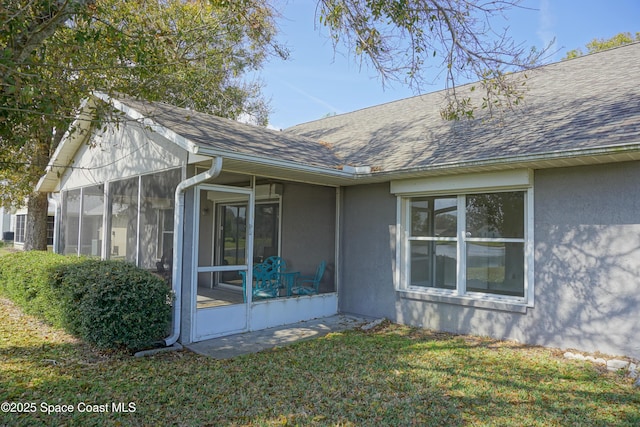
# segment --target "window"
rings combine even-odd
[[[174,205],[175,191],[182,178],[182,172],[179,168],[141,176],[141,193],[139,243],[139,265],[144,268],[156,270],[162,272],[171,270],[173,262]]]
[[[61,213],[60,230],[60,246],[62,253],[66,255],[73,254],[78,255],[79,232],[80,220],[81,190],[77,189],[63,192]]]
[[[482,299],[501,299],[527,303],[529,281],[527,277],[528,261],[525,256],[528,240],[532,234],[527,228],[529,190],[523,190],[447,195],[401,197],[403,218],[401,226],[404,230],[403,255],[404,270],[400,286],[406,290],[436,295]]]
[[[157,209],[157,233],[158,231],[157,240],[156,257],[159,261],[168,257],[172,256],[173,246],[173,236],[174,232],[173,228],[174,222],[174,209]]]
[[[55,220],[55,216],[48,216],[47,219],[47,245],[51,247],[54,243]]]
[[[104,199],[104,185],[100,185],[83,188],[81,194],[81,210],[79,243],[80,245],[80,255],[85,255],[95,257],[102,257],[103,221]]]
[[[280,202],[261,202],[255,204],[254,235],[254,262],[261,262],[271,256],[275,256],[279,255],[279,242],[280,234],[279,229],[280,223],[279,219],[280,207]]]
[[[109,258],[119,260],[123,260],[133,263],[137,263],[138,238],[138,210],[139,188],[139,177],[135,177],[122,180],[110,182],[109,193],[110,224],[109,233],[110,241]]]
[[[16,216],[15,242],[20,243],[24,243],[25,239],[26,215],[22,214]],[[55,216],[47,216],[47,245],[51,246],[53,243]]]
[[[15,242],[20,243],[24,243],[25,239],[25,231],[26,219],[26,215],[22,214],[23,215],[16,215],[15,241]]]
[[[482,194],[466,196],[466,228],[465,232],[466,266],[466,291],[512,296],[524,298],[525,294],[524,265],[524,226],[525,222],[524,209],[525,201],[524,192],[503,192],[505,193]]]

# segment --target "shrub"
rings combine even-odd
[[[40,318],[57,327],[64,327],[64,323],[66,309],[62,301],[57,294],[53,285],[56,270],[62,266],[75,262],[80,262],[79,258],[67,257],[49,252],[39,251],[32,251],[24,252],[20,251],[8,254],[0,257],[0,292],[12,300],[27,313]]]
[[[164,280],[131,264],[119,261],[102,261],[89,259],[80,263],[68,265],[63,268],[59,285],[63,292],[63,297],[68,305],[73,305],[77,308],[67,320],[67,330],[102,348],[126,348],[132,350],[148,347],[167,335],[171,319],[171,291]]]
[[[108,349],[125,348],[131,350],[147,348],[168,334],[171,318],[171,290],[161,278],[127,263],[65,256],[39,251],[13,253],[0,258],[0,292],[10,298],[24,310],[101,348]]]

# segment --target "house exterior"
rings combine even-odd
[[[524,105],[492,118],[479,113],[475,120],[448,123],[439,117],[444,93],[437,92],[302,124],[278,133],[162,104],[98,95],[86,102],[75,126],[85,130],[68,135],[55,154],[37,189],[61,195],[60,251],[127,260],[154,271],[167,271],[178,301],[174,305],[174,331],[166,341],[184,343],[344,312],[455,333],[470,333],[547,346],[640,357],[640,118],[640,43],[546,66],[528,73]],[[251,284],[252,267],[272,254],[284,258],[288,270],[311,275],[322,259],[328,263],[318,294],[258,300],[240,283],[241,271]],[[124,122],[101,129],[90,128],[91,104],[105,101],[124,114]]]
[[[3,242],[9,242],[14,240],[14,229],[12,226],[12,215],[11,210],[4,207],[0,207],[0,229]]]
[[[9,228],[13,235],[13,247],[23,251],[24,247],[27,223],[27,207],[21,207],[23,208],[13,209],[11,214],[9,216]],[[56,207],[57,202],[53,199],[51,199],[48,206],[47,225],[47,246],[49,250],[54,250],[55,242],[54,236],[56,235],[55,225]]]
[[[26,207],[18,208],[3,208],[0,208],[0,236],[2,236],[2,241],[7,244],[12,244],[15,249],[22,250],[24,247],[27,222],[27,211]],[[57,202],[53,199],[49,201],[47,221],[47,245],[50,250],[54,250],[55,224],[56,208]]]

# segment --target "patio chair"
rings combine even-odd
[[[326,261],[322,260],[319,265],[314,276],[299,276],[297,280],[295,285],[292,289],[292,294],[301,295],[310,295],[319,293],[319,285],[324,273],[326,265]]]
[[[278,297],[279,291],[279,283],[273,271],[264,264],[255,264],[253,267],[253,278],[252,295],[254,300],[272,298]],[[246,288],[247,284],[246,275],[246,271],[241,271],[238,273],[242,276],[243,295],[246,295]]]
[[[278,280],[278,276],[280,273],[285,271],[287,267],[284,259],[278,256],[271,256],[266,258],[262,264],[264,265],[266,269],[270,271]]]

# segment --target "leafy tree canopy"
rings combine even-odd
[[[640,41],[640,32],[636,32],[635,36],[628,32],[622,32],[609,39],[594,39],[585,45],[588,54],[594,53],[628,44],[635,42]],[[579,48],[572,50],[568,51],[563,60],[572,59],[586,54]]]
[[[249,113],[259,123],[266,124],[269,108],[261,96],[259,83],[244,82],[243,77],[249,71],[257,69],[271,55],[286,57],[286,51],[275,42],[275,12],[261,0],[189,0],[1,0],[0,19],[0,179],[0,200],[5,204],[20,205],[31,192],[70,123],[81,100],[97,89],[110,95],[122,93],[154,101],[164,101],[175,105],[234,119]],[[46,222],[46,203],[41,203],[45,211],[43,217]],[[30,201],[42,196],[31,194]]]
[[[273,12],[259,3],[248,0],[239,2],[158,0],[32,1],[3,0],[0,36],[0,68],[2,72],[0,83],[0,159],[6,167],[0,168],[0,178],[11,184],[11,190],[0,195],[4,200],[17,201],[30,191],[61,136],[56,130],[66,130],[81,99],[96,89],[110,94],[123,93],[155,101],[163,101],[176,105],[235,119],[242,114],[251,114],[261,123],[266,123],[268,115],[267,103],[261,98],[258,83],[244,83],[242,78],[247,71],[258,69],[269,54],[287,55],[274,41],[275,30]]]

